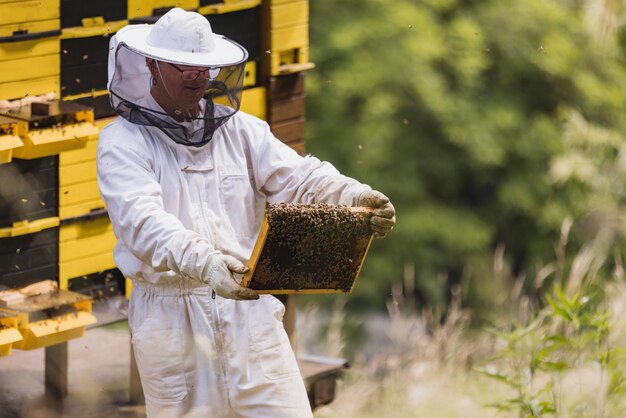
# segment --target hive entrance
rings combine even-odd
[[[242,284],[263,293],[283,294],[290,293],[343,293],[350,292],[358,275],[371,242],[372,234],[369,224],[370,209],[328,205],[324,204],[310,205],[281,203],[268,205],[259,235],[249,263],[250,270],[244,277]]]

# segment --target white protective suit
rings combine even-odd
[[[263,295],[256,301],[237,301],[216,296],[200,279],[208,255],[216,251],[233,256],[245,263],[249,258],[258,233],[266,201],[273,202],[329,203],[351,205],[360,193],[371,188],[342,175],[331,165],[312,157],[301,157],[273,136],[266,123],[240,111],[218,129],[210,143],[198,148],[177,144],[156,128],[136,125],[120,118],[102,130],[98,150],[98,180],[118,241],[114,253],[117,267],[134,282],[128,313],[133,345],[144,390],[149,417],[252,417],[285,418],[308,417],[312,416],[301,375],[281,321],[284,311],[283,305],[273,296]]]

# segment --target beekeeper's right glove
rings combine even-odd
[[[219,253],[215,253],[209,256],[209,257],[203,273],[202,280],[210,286],[215,292],[218,295],[225,298],[239,300],[247,300],[258,299],[259,295],[252,289],[242,287],[237,281],[234,274],[245,274],[249,269],[238,260],[232,256]]]
[[[375,236],[379,238],[384,238],[394,227],[396,220],[395,209],[389,198],[380,192],[373,190],[361,192],[361,194],[354,200],[355,206],[363,206],[373,208],[374,210],[370,219],[370,224]]]

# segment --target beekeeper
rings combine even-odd
[[[109,87],[113,109],[122,116],[102,130],[98,147],[98,182],[118,241],[114,251],[116,265],[133,283],[128,315],[133,346],[150,417],[252,417],[291,418],[312,416],[305,387],[282,323],[284,306],[273,296],[258,294],[238,284],[258,234],[266,202],[325,203],[375,207],[372,228],[383,237],[395,223],[395,210],[384,195],[359,182],[341,175],[332,165],[310,156],[302,157],[274,137],[265,122],[239,111],[247,52],[239,44],[213,32],[205,16],[175,8],[151,25],[128,25],[111,38],[109,62]]]

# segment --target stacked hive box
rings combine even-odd
[[[0,14],[0,100],[20,98],[26,95],[37,95],[51,92],[60,93],[60,17],[59,0],[42,0],[14,1],[0,0],[0,6],[3,10]]]
[[[106,91],[108,50],[109,36],[128,23],[127,18],[127,0],[96,1],[88,2],[80,0],[61,0],[61,23],[62,29],[61,52],[61,89],[63,99],[73,101],[84,104],[93,108],[96,118],[103,118],[115,115],[109,104],[108,90]]]
[[[115,242],[115,238],[106,214],[105,206],[99,195],[96,171],[96,159],[97,139],[92,139],[83,149],[60,153],[59,158],[59,212],[61,220],[59,235],[59,284],[61,289],[78,290],[97,296],[84,283],[83,276],[88,276],[94,289],[100,288],[111,270],[115,269],[112,253]],[[96,126],[101,129],[112,118],[96,119]],[[74,280],[79,278],[82,282],[80,288],[74,287]],[[121,281],[116,287],[122,287]]]
[[[264,43],[267,47],[265,52],[269,57],[264,66],[269,75],[277,75],[297,72],[310,69],[313,65],[309,61],[308,32],[308,0],[272,0],[264,2],[264,25],[267,29],[263,31],[264,37]]]
[[[0,284],[9,288],[21,288],[43,280],[59,280],[59,227],[61,220],[59,216],[59,152],[82,148],[97,132],[93,119],[93,112],[88,108],[78,105],[56,101],[46,105],[36,104],[1,109],[4,118],[15,122],[17,135],[21,144],[11,150],[0,167],[0,265]],[[46,307],[31,309],[38,315],[25,317],[25,306],[14,307],[18,328],[23,339],[13,342],[11,346],[23,349],[32,349],[55,344],[82,335],[87,324],[95,321],[92,315],[90,301],[78,307],[67,305],[76,315],[56,310],[56,301],[51,301]],[[57,328],[47,326],[47,320],[53,318],[64,323]],[[9,355],[10,349],[4,348],[1,352]]]
[[[58,196],[57,180],[58,172],[58,157],[53,156],[31,160],[15,160],[10,164],[0,165],[0,178],[7,180],[0,183],[0,278],[0,284],[9,287],[22,287],[41,280],[58,278],[58,227],[60,223],[57,204]]]
[[[159,16],[163,14],[173,7],[179,7],[188,10],[196,10],[199,5],[199,0],[127,0],[128,8],[127,6],[128,19],[142,18],[148,16]]]
[[[302,155],[305,151],[304,139],[305,131],[305,109],[304,76],[303,71],[312,68],[313,64],[308,61],[309,56],[308,39],[308,0],[273,0],[264,2],[263,11],[264,39],[267,46],[264,57],[263,67],[268,77],[267,114],[267,119],[275,135]]]
[[[115,238],[106,214],[105,206],[99,195],[97,183],[96,164],[97,136],[82,149],[63,153],[59,157],[59,209],[62,222],[59,233],[59,262],[58,267],[60,288],[84,292],[96,298],[120,291],[123,281],[115,268],[112,254]],[[128,17],[131,6],[135,12],[140,12],[149,7],[148,2],[130,2],[122,0],[87,2],[80,0],[61,0],[61,24],[62,28],[61,53],[61,95],[63,99],[91,107],[94,111],[96,126],[100,129],[112,120],[115,114],[110,106],[107,85],[108,46],[111,35],[128,23]],[[109,280],[112,275],[121,279],[113,282]],[[111,287],[114,292],[102,292]]]
[[[4,181],[0,183],[0,234],[2,263],[0,261],[0,284],[11,287],[21,287],[42,279],[58,279],[58,227],[61,220],[59,216],[59,153],[68,150],[81,148],[98,133],[94,123],[92,110],[79,105],[56,102],[60,106],[49,114],[37,114],[28,106],[0,110],[4,115],[17,122],[19,138],[23,145],[13,149],[11,159],[7,159],[7,164],[0,165],[0,174]]]
[[[305,151],[305,109],[304,76],[301,72],[292,74],[273,77],[269,78],[268,95],[268,121],[274,134],[284,142],[302,155]]]

